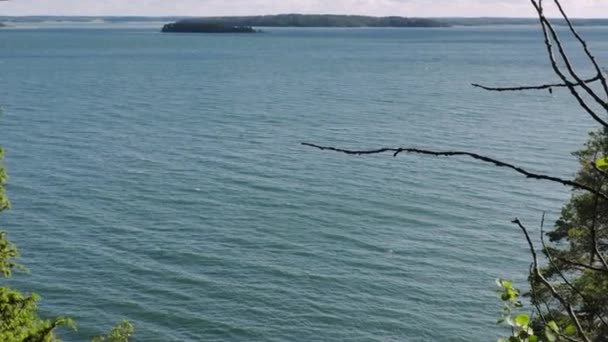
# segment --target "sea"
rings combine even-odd
[[[565,89],[499,93],[473,88],[471,82],[492,86],[534,85],[558,81],[550,67],[539,27],[529,25],[432,28],[263,28],[260,34],[162,34],[156,24],[38,23],[0,29],[0,143],[6,150],[5,164],[11,177],[7,188],[13,207],[0,215],[0,225],[20,248],[21,261],[31,272],[19,272],[1,284],[41,295],[39,307],[43,317],[67,316],[77,321],[77,332],[62,328],[57,334],[65,341],[87,341],[127,318],[135,327],[134,341],[494,341],[510,331],[495,324],[503,306],[496,293],[495,278],[511,279],[524,293],[531,256],[521,232],[511,221],[518,216],[538,239],[541,218],[546,212],[545,229],[551,229],[572,190],[558,184],[527,179],[517,173],[463,157],[450,158],[402,154],[354,156],[302,146],[302,142],[353,149],[405,147],[476,152],[541,173],[572,179],[579,165],[572,153],[582,147],[589,131],[597,127]],[[608,63],[608,25],[580,28],[600,62]],[[595,76],[578,46],[563,27],[559,31],[580,73]]]

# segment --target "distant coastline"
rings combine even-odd
[[[281,15],[210,17],[199,18],[183,16],[168,16],[154,17],[132,16],[0,16],[0,22],[4,26],[17,27],[21,24],[54,23],[80,23],[84,24],[93,23],[97,24],[103,23],[108,25],[130,23],[175,23],[185,21],[199,21],[229,24],[234,26],[271,27],[438,27],[461,26],[501,26],[538,25],[538,18],[473,17],[471,18],[453,17],[421,18],[393,17],[374,17],[354,15],[317,15],[283,14]],[[572,18],[573,23],[578,26],[608,26],[608,19]],[[552,20],[555,25],[566,25],[563,19],[556,18]]]
[[[207,27],[216,27],[221,26],[227,28],[268,27],[445,27],[450,25],[437,20],[422,18],[412,18],[392,16],[390,17],[379,17],[348,15],[315,15],[293,14],[281,14],[279,15],[249,16],[236,17],[209,17],[185,19],[166,25],[163,31],[170,28],[179,29],[183,29],[189,32],[196,30],[206,31]]]

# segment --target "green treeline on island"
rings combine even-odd
[[[220,23],[210,23],[191,21],[179,21],[181,22],[172,23],[164,25],[161,32],[181,32],[204,33],[254,33],[258,32],[250,26],[241,26],[227,25]]]
[[[248,16],[236,17],[215,17],[193,18],[181,20],[164,26],[163,32],[206,32],[231,31],[236,30],[250,32],[254,31],[250,27],[444,27],[449,25],[438,20],[422,18],[412,18],[392,16],[390,17],[377,17],[353,15],[314,15],[292,14],[282,14],[280,15]]]

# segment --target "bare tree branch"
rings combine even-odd
[[[570,260],[557,256],[554,258],[570,265],[581,268],[599,272],[604,272],[604,273],[608,272],[606,269],[593,266],[594,265],[589,265],[575,261]]]
[[[595,56],[591,53],[587,43],[580,35],[575,29],[570,19],[564,10],[559,0],[553,0],[559,10],[562,16],[566,22],[571,32],[576,38],[582,46],[585,53],[593,65],[601,82],[603,89],[608,97],[608,83],[604,75],[602,70],[596,60]]]
[[[351,150],[333,147],[324,146],[308,143],[302,143],[302,145],[315,148],[322,150],[328,150],[353,155],[364,155],[379,154],[391,152],[395,157],[402,153],[410,153],[437,156],[467,156],[477,160],[492,164],[499,167],[509,168],[531,179],[545,180],[580,189],[589,191],[607,200],[608,200],[608,195],[591,187],[574,181],[552,176],[530,172],[522,168],[499,160],[474,153],[458,151],[434,151],[415,148],[383,148],[372,150]]]
[[[547,319],[542,312],[541,307],[540,309],[540,304],[534,300],[533,299],[532,304],[541,318],[542,322],[546,325],[548,324],[548,320]],[[579,342],[579,341],[571,337],[567,336],[562,333],[558,333],[558,336],[563,339],[568,341],[575,342]],[[531,281],[530,286],[533,298],[537,298],[535,289],[535,285],[533,281]],[[531,263],[529,272],[531,276],[535,276],[534,271],[534,267]],[[546,307],[547,313],[550,314],[550,310],[548,305],[547,303],[543,303]]]
[[[475,83],[470,84],[474,87],[480,88],[489,91],[495,91],[499,92],[514,91],[539,90],[549,89],[554,88],[566,88],[570,85],[563,83],[544,84],[533,86],[525,86],[503,87],[490,87]],[[591,83],[596,82],[600,80],[600,76],[595,76],[595,77],[584,80],[585,83]],[[581,86],[577,83],[574,83],[573,86]]]
[[[544,14],[541,4],[539,0],[539,6],[536,6],[543,29],[544,33],[549,32],[566,67],[566,68],[571,76],[585,91],[591,97],[601,106],[606,110],[608,110],[608,103],[602,99],[589,87],[582,80],[574,69],[573,65],[568,56],[557,32]],[[537,4],[535,0],[531,0],[533,4]],[[601,70],[598,76],[602,77]],[[568,83],[566,80],[564,75],[564,82]],[[560,70],[558,73],[562,74]]]
[[[536,309],[543,323],[547,324],[548,322],[541,310],[540,305],[537,301],[538,297],[536,294],[535,287],[535,283],[534,281],[530,281],[530,286],[533,300],[531,301],[533,305]],[[530,265],[529,273],[530,275],[534,275],[534,264]]]
[[[540,23],[543,31],[544,41],[553,70],[566,85],[581,107],[596,121],[606,128],[608,128],[608,123],[599,116],[585,101],[577,91],[574,83],[569,80],[560,69],[553,53],[553,46],[548,31],[550,30],[555,33],[554,38],[559,50],[563,52],[563,48],[551,24],[545,16],[542,7],[542,0],[538,2],[535,0],[530,0],[537,12]],[[580,83],[582,80],[578,79],[581,86],[586,88],[593,93],[584,83]],[[562,56],[567,61],[567,56]]]
[[[597,162],[595,159],[591,164],[592,168],[601,175],[605,177],[608,177],[608,172],[602,170],[597,166]]]
[[[575,325],[579,335],[583,340],[587,342],[592,342],[589,338],[585,333],[571,304],[565,300],[553,285],[544,277],[539,268],[537,254],[528,232],[528,231],[523,225],[520,220],[516,218],[513,223],[518,225],[523,232],[528,243],[531,254],[532,254],[534,267],[533,267],[535,276],[550,290],[554,298],[558,300],[564,308],[566,308],[568,315]]]
[[[535,308],[539,316],[544,324],[547,325],[548,321],[545,317],[541,310],[540,305],[536,300],[532,300],[532,304]],[[530,284],[532,295],[534,299],[538,298],[536,295],[535,286],[534,281],[531,281]],[[574,342],[578,342],[577,340],[563,334],[559,333],[558,335],[562,338],[569,341]],[[531,276],[535,276],[534,271],[534,267],[531,263],[529,273]],[[547,313],[551,314],[550,313],[550,310],[547,303],[544,303],[547,308]]]

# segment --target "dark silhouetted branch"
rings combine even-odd
[[[555,88],[566,88],[570,85],[563,83],[544,84],[533,86],[526,86],[504,87],[490,87],[475,83],[470,84],[474,87],[480,88],[489,91],[505,92],[510,91],[518,91],[537,90],[541,90]],[[600,80],[600,76],[595,76],[595,77],[584,80],[585,83],[591,83],[596,82]],[[574,86],[581,86],[577,82]]]
[[[604,273],[608,272],[606,269],[593,266],[594,265],[589,265],[575,261],[570,260],[557,256],[554,258],[563,262],[573,266],[598,272],[604,272]]]
[[[351,150],[333,147],[324,146],[308,143],[302,143],[302,145],[319,149],[339,152],[351,155],[363,155],[380,154],[390,152],[395,157],[402,153],[409,153],[436,156],[467,156],[477,160],[492,164],[499,167],[509,168],[529,178],[534,179],[550,181],[564,185],[588,191],[608,200],[608,195],[593,188],[577,182],[547,175],[530,172],[522,168],[499,160],[474,153],[458,151],[434,151],[415,148],[383,148],[372,150]]]

